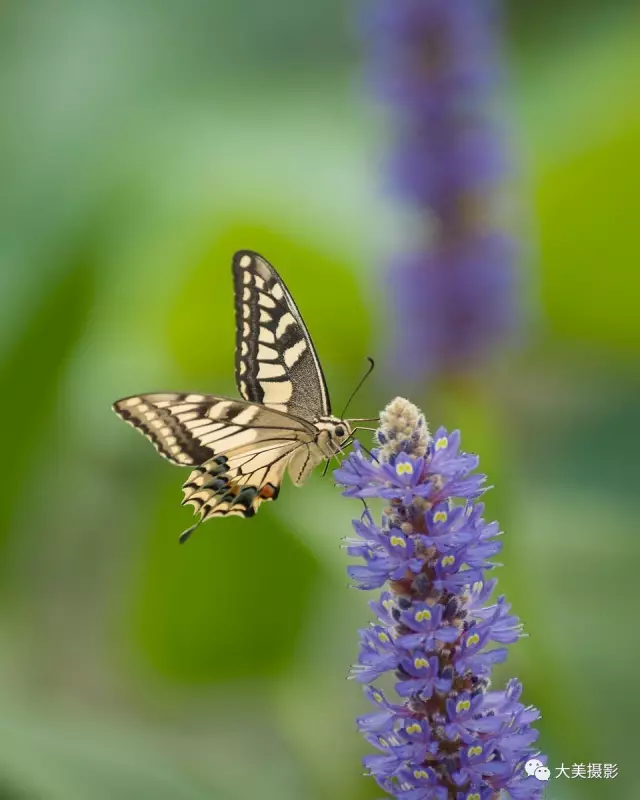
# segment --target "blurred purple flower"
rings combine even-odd
[[[364,564],[347,568],[350,576],[362,590],[388,585],[379,600],[369,603],[378,621],[361,631],[358,661],[351,676],[366,686],[366,694],[377,710],[357,720],[365,739],[381,753],[364,757],[365,768],[390,795],[407,800],[493,799],[504,795],[528,800],[542,797],[544,784],[523,770],[529,758],[540,757],[534,746],[538,732],[530,726],[540,717],[537,709],[520,703],[521,685],[513,678],[502,691],[489,691],[492,666],[505,660],[507,646],[523,635],[521,625],[503,596],[489,602],[496,581],[487,579],[485,573],[498,565],[488,560],[500,550],[498,526],[482,519],[483,503],[475,502],[484,490],[485,476],[468,474],[477,468],[478,458],[460,451],[460,435],[440,429],[431,438],[421,411],[407,401],[398,397],[382,412],[372,460],[357,446],[334,475],[348,497],[381,498],[388,503],[379,525],[368,510],[353,524],[357,537],[345,540],[348,553],[364,560]],[[394,676],[398,702],[388,700],[373,682],[388,675]]]
[[[398,321],[396,340],[399,365],[410,364],[422,374],[466,370],[516,331],[517,278],[513,243],[493,227],[492,216],[493,189],[506,173],[505,149],[492,118],[493,95],[499,72],[495,37],[496,7],[493,0],[378,0],[367,9],[364,25],[370,56],[369,71],[377,92],[392,109],[396,140],[389,170],[390,190],[416,210],[422,232],[419,239],[393,259],[389,276],[391,294]]]

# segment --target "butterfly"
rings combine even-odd
[[[286,470],[295,485],[302,485],[317,465],[339,453],[351,440],[355,430],[351,423],[367,420],[346,420],[332,415],[329,395],[320,362],[308,331],[290,293],[274,268],[259,254],[244,249],[233,256],[232,267],[235,296],[236,337],[235,378],[242,400],[205,394],[165,392],[135,395],[117,401],[112,407],[117,414],[147,437],[163,457],[177,465],[193,469],[183,486],[183,504],[191,504],[200,520],[179,537],[184,542],[200,523],[210,518],[234,515],[247,518],[254,515],[263,501],[276,500]]]

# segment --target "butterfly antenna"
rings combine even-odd
[[[348,399],[341,415],[340,416],[341,419],[345,419],[345,415],[348,408],[350,404],[366,380],[372,372],[375,367],[375,362],[371,357],[367,356],[367,360],[369,361],[370,365],[367,371],[361,379],[352,393]]]
[[[369,455],[372,460],[379,464],[380,463],[378,458],[368,449],[363,445],[360,442],[360,448],[366,452]]]

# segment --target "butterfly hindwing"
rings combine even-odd
[[[236,313],[236,380],[239,391],[246,400],[310,419],[331,414],[329,396],[320,364],[310,336],[298,310],[284,283],[275,270],[264,258],[253,252],[244,250],[235,254],[233,261]]]
[[[193,470],[183,487],[184,495],[183,504],[192,504],[202,520],[217,516],[234,515],[252,517],[262,502],[277,499],[284,471],[290,458],[295,451],[306,446],[296,441],[284,440],[259,450],[218,457]]]

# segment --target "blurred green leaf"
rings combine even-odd
[[[85,247],[83,242],[76,253],[70,255],[68,268],[61,271],[47,283],[41,284],[33,300],[33,308],[25,321],[24,328],[0,366],[0,391],[10,415],[10,424],[5,425],[3,440],[4,457],[10,461],[11,469],[4,471],[0,486],[0,508],[3,512],[0,524],[0,542],[6,537],[12,511],[21,497],[22,488],[28,485],[30,465],[33,459],[43,455],[43,443],[48,435],[58,401],[58,392],[66,365],[74,350],[91,313],[94,296],[94,253],[91,246]]]
[[[74,723],[54,717],[55,721],[36,716],[14,714],[5,710],[0,728],[0,767],[8,788],[5,795],[0,785],[0,797],[9,800],[86,800],[90,797],[96,800],[211,800],[233,800],[237,795],[215,790],[212,785],[200,785],[159,753],[143,744],[127,731]]]
[[[249,522],[238,518],[211,521],[204,525],[181,547],[177,535],[194,521],[179,504],[179,473],[174,471],[157,485],[158,504],[151,520],[147,551],[142,554],[139,590],[134,618],[136,640],[156,669],[175,680],[191,682],[216,682],[252,676],[259,680],[278,671],[294,657],[319,575],[318,565],[312,556],[275,516],[264,510]]]
[[[636,220],[639,201],[640,160],[636,157],[640,142],[640,114],[632,98],[640,77],[640,51],[637,45],[635,17],[611,15],[616,23],[587,30],[568,48],[558,49],[551,59],[545,50],[544,57],[528,65],[529,76],[519,88],[517,97],[531,164],[531,186],[537,214],[534,231],[539,250],[541,297],[552,349],[558,340],[570,345],[602,350],[604,354],[636,359],[640,346],[640,335],[635,300],[640,290],[640,273],[636,267],[640,233]]]
[[[640,350],[640,328],[638,324],[637,299],[640,292],[640,272],[636,266],[640,249],[640,227],[637,223],[638,191],[640,184],[640,117],[633,119],[620,119],[618,130],[606,139],[572,155],[543,173],[537,191],[541,247],[542,297],[550,324],[555,334],[567,340],[614,348],[635,357]]]

